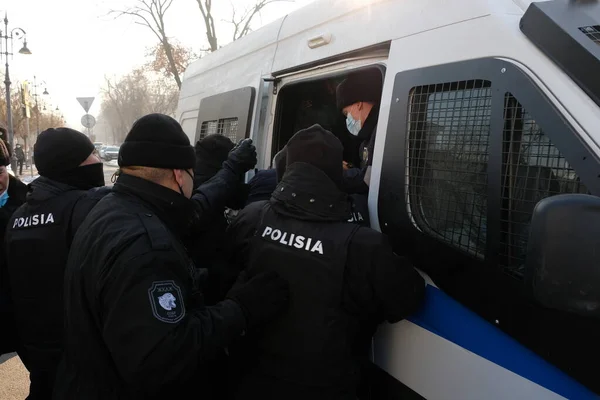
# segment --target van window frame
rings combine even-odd
[[[276,100],[275,110],[271,140],[271,150],[270,159],[271,161],[280,149],[279,142],[282,115],[283,111],[283,101],[280,99],[282,91],[289,87],[338,77],[366,70],[375,68],[379,69],[382,74],[382,82],[385,82],[387,69],[386,65],[377,61],[376,63],[357,66],[354,68],[350,68],[318,75],[312,76],[286,83],[278,88],[277,95],[274,97]]]
[[[237,119],[236,142],[249,137],[252,126],[252,119],[256,94],[256,90],[253,86],[248,86],[203,98],[200,103],[198,115],[194,143],[199,140],[202,132],[202,127],[205,122],[215,121],[218,126],[227,120]]]

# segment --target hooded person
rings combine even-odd
[[[232,191],[232,196],[227,202],[225,207],[214,211],[212,219],[206,221],[202,227],[202,231],[194,235],[188,246],[192,258],[196,264],[208,269],[209,277],[204,293],[206,304],[213,305],[221,301],[235,280],[239,271],[229,270],[227,263],[227,245],[225,241],[225,234],[228,223],[225,214],[226,207],[235,210],[243,208],[248,193],[248,187],[244,182],[244,174],[240,174],[236,190]],[[227,160],[230,152],[236,146],[228,137],[218,134],[213,134],[202,139],[196,143],[195,148],[196,160],[194,182],[196,188],[212,179],[223,167],[223,163]]]
[[[93,154],[94,146],[87,136],[80,132],[67,128],[57,128],[43,131],[37,139],[34,150],[40,177],[32,182],[25,202],[12,216],[8,225],[6,241],[8,271],[20,346],[18,353],[30,375],[30,393],[28,399],[46,399],[51,397],[58,363],[62,353],[63,325],[63,288],[64,272],[73,237],[85,217],[96,204],[109,191],[104,186],[103,163]]]
[[[230,151],[221,169],[207,182],[194,189],[195,151],[178,122],[165,114],[149,114],[135,122],[120,149],[118,160],[120,173],[111,193],[101,200],[84,221],[75,237],[67,265],[65,280],[65,342],[64,360],[57,376],[57,386],[54,396],[59,399],[146,399],[185,398],[201,389],[203,398],[220,398],[211,390],[225,390],[205,374],[212,368],[215,357],[247,330],[258,329],[286,309],[288,298],[287,283],[275,273],[260,274],[250,281],[238,282],[227,294],[226,299],[213,306],[206,306],[203,297],[203,269],[195,267],[186,250],[186,239],[212,214],[223,205],[241,175],[256,164],[256,152],[250,140],[244,141]]]
[[[25,184],[8,172],[8,167],[11,161],[11,154],[4,140],[0,139],[0,253],[0,319],[2,322],[2,329],[0,329],[0,355],[16,351],[18,344],[18,338],[16,326],[14,318],[14,307],[11,299],[8,272],[6,261],[5,240],[6,227],[12,215],[25,201],[28,188]],[[7,131],[1,126],[0,131],[4,137]]]
[[[346,126],[349,133],[362,141],[359,147],[359,154],[361,161],[360,174],[352,174],[358,176],[368,184],[370,180],[370,168],[372,164],[377,124],[383,84],[382,73],[377,68],[366,71],[354,72],[338,85],[336,92],[336,102],[338,110],[346,117]],[[358,183],[355,187],[359,187]]]
[[[356,399],[358,384],[367,361],[368,348],[377,325],[385,320],[394,323],[415,312],[424,298],[425,282],[408,261],[397,257],[384,236],[377,231],[348,222],[351,216],[351,206],[347,195],[343,190],[343,146],[335,136],[318,125],[297,132],[287,143],[285,172],[270,200],[253,203],[246,207],[230,225],[228,232],[233,254],[237,255],[236,261],[247,268],[239,275],[245,279],[267,272],[276,272],[286,279],[290,286],[290,307],[282,316],[259,332],[249,331],[241,344],[229,350],[240,367],[236,398],[287,399]]]
[[[353,176],[348,174],[353,172],[344,168],[341,187],[343,191],[347,193],[351,202],[351,217],[348,222],[353,222],[363,226],[370,227],[370,222],[367,199],[361,192],[357,193],[354,186],[353,186],[356,181]],[[287,161],[287,146],[283,146],[285,147],[277,153],[273,160],[273,169],[275,172],[276,182],[270,193],[272,193],[275,187],[285,174]],[[365,185],[363,181],[360,182]]]

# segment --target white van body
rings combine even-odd
[[[398,127],[389,125],[394,118],[394,104],[405,100],[395,95],[397,74],[485,59],[500,66],[494,73],[502,74],[514,71],[529,80],[535,89],[572,129],[582,144],[594,155],[600,154],[600,109],[593,99],[523,34],[518,24],[532,1],[521,0],[318,0],[191,64],[185,72],[176,117],[193,143],[199,139],[203,100],[244,88],[253,88],[246,134],[254,140],[259,154],[259,169],[269,168],[274,150],[275,124],[280,94],[288,85],[351,71],[368,66],[381,66],[386,69],[377,129],[369,195],[369,211],[372,228],[385,231],[386,216],[379,215],[387,136]],[[381,326],[374,339],[373,363],[402,385],[404,398],[449,399],[536,399],[595,398],[591,390],[558,368],[503,332],[503,319],[485,320],[436,288],[437,283],[428,278],[430,294],[450,307],[443,312],[454,313],[448,324],[465,325],[473,324],[473,335],[490,335],[487,349],[485,341],[471,347],[469,333],[446,334],[422,321],[407,320]],[[514,363],[502,358],[510,353],[527,358]]]

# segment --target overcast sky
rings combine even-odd
[[[45,98],[54,108],[59,107],[70,127],[83,129],[79,122],[84,112],[75,97],[96,97],[90,113],[97,116],[101,102],[100,91],[105,76],[121,75],[144,63],[147,49],[156,44],[156,37],[146,28],[136,24],[128,17],[116,18],[108,13],[112,9],[121,9],[135,3],[137,0],[3,0],[2,16],[8,11],[9,30],[18,27],[23,28],[27,33],[28,46],[33,54],[28,56],[17,54],[22,44],[15,41],[14,57],[9,59],[11,80],[15,86],[21,80],[33,80],[34,74],[39,81],[44,80],[51,95]],[[166,28],[168,35],[191,47],[198,49],[207,46],[200,13],[196,0],[175,0],[167,15]],[[314,0],[295,0],[295,2],[285,2],[269,5],[255,23],[255,28],[268,23]],[[255,0],[215,0],[215,15],[225,18],[229,16],[232,4],[239,8],[243,8]],[[221,44],[231,36],[228,24],[216,20],[222,33]]]

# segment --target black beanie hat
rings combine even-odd
[[[35,162],[38,172],[41,176],[55,176],[79,167],[82,162],[86,160],[95,149],[94,145],[87,136],[80,132],[69,128],[51,128],[40,133],[34,146],[34,156]]]
[[[221,168],[222,164],[228,157],[229,153],[235,145],[229,138],[220,134],[213,134],[204,138],[197,142],[195,148],[197,165],[207,165],[212,167]]]
[[[286,169],[292,164],[298,162],[306,163],[310,164],[324,172],[338,187],[342,188],[343,166],[343,146],[337,137],[317,124],[306,129],[299,131],[290,139],[286,145]]]
[[[379,104],[381,99],[382,91],[382,74],[377,68],[372,70],[356,72],[351,74],[343,81],[339,84],[336,90],[336,101],[337,107],[340,111],[344,108],[358,102],[369,102],[375,104]]]
[[[195,151],[188,138],[177,121],[169,116],[161,114],[149,114],[139,119],[135,122],[120,148],[118,159],[119,167],[136,166],[170,169],[191,169],[195,167]]]

